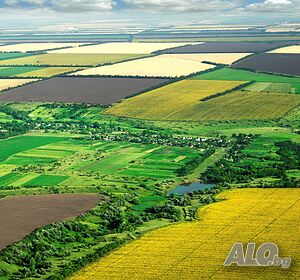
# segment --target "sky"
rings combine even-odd
[[[120,26],[124,25],[129,26],[133,25],[138,22],[141,26],[146,25],[160,25],[165,26],[169,24],[181,24],[190,22],[209,23],[238,23],[247,24],[245,23],[272,24],[278,22],[294,22],[300,19],[300,0],[145,0],[147,1],[139,0],[0,0],[0,27],[10,29],[43,26],[56,23],[68,25],[73,22],[82,23],[97,21],[99,23],[107,23],[112,22]]]

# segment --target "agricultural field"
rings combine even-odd
[[[101,260],[90,265],[74,276],[70,278],[71,280],[136,278],[141,279],[198,279],[202,278],[221,279],[255,279],[263,278],[268,279],[281,279],[296,279],[300,272],[298,249],[300,245],[298,237],[300,233],[299,215],[300,189],[244,189],[224,192],[217,197],[222,201],[205,207],[199,210],[197,215],[199,220],[191,223],[183,223],[154,231],[112,253]],[[288,270],[272,267],[262,270],[258,268],[238,269],[234,266],[226,269],[223,264],[232,246],[237,241],[244,243],[253,242],[261,244],[268,240],[276,243],[280,249],[280,255],[291,257],[293,261],[292,267]]]
[[[177,77],[189,75],[193,73],[207,70],[213,68],[214,65],[203,63],[202,62],[208,61],[214,63],[229,64],[249,54],[165,54],[158,56],[147,58],[105,66],[93,68],[77,72],[71,75],[98,75],[121,76],[134,76],[157,77]]]
[[[40,68],[33,71],[22,73],[15,76],[18,77],[30,77],[47,78],[58,75],[66,74],[72,72],[82,69],[83,68],[73,67],[48,67],[44,68]]]
[[[15,57],[8,57],[9,59],[4,58],[6,57],[1,58],[1,53],[0,56],[0,65],[13,65],[18,66],[22,65],[51,66],[93,66],[102,64],[106,64],[119,62],[124,60],[128,60],[138,58],[144,55],[130,54],[93,54],[87,53],[79,54],[59,53],[45,53],[47,54],[34,55],[18,58],[12,59]]]
[[[192,80],[196,79],[201,80],[226,80],[231,81],[229,80],[246,81],[254,81],[258,83],[271,83],[275,88],[277,83],[282,84],[284,83],[287,84],[286,87],[290,87],[292,93],[300,93],[300,78],[296,77],[291,77],[276,75],[262,73],[244,70],[228,68],[222,68],[211,72],[198,75],[191,77]],[[281,85],[278,86],[281,87]]]
[[[51,67],[29,66],[19,66],[11,67],[7,66],[9,67],[0,67],[0,77],[10,77],[31,78],[31,77],[38,78],[47,78],[52,76],[71,72],[82,69],[83,68],[73,67]]]
[[[46,188],[52,186],[63,187],[81,188],[101,181],[106,188],[106,191],[114,191],[113,185],[118,183],[119,187],[119,191],[127,184],[135,184],[135,182],[141,180],[145,182],[148,181],[153,183],[171,179],[176,179],[178,169],[201,154],[198,150],[189,148],[173,147],[166,147],[153,144],[145,145],[137,143],[100,141],[88,141],[56,136],[48,136],[45,134],[38,135],[30,134],[25,136],[21,136],[1,141],[0,145],[7,149],[1,149],[0,158],[0,172],[2,165],[4,168],[0,175],[0,190],[5,192],[8,186],[15,187],[16,189],[40,187]],[[33,166],[41,166],[37,169]],[[104,177],[100,180],[99,175]],[[94,174],[92,177],[88,174]]]
[[[43,68],[31,66],[22,66],[20,67],[0,67],[0,77],[15,77],[21,74],[27,74],[34,71],[42,69],[45,69]]]
[[[100,199],[100,196],[89,194],[90,195],[78,194],[65,194],[63,195],[26,196],[11,197],[0,200],[0,212],[1,210],[0,222],[6,227],[1,227],[0,232],[0,248],[1,250],[7,246],[23,238],[37,228],[54,222],[68,220],[74,218],[83,213],[96,206]]]
[[[0,92],[4,90],[5,90],[23,85],[37,81],[37,79],[0,79]]]
[[[269,52],[271,53],[277,53],[294,54],[300,54],[300,45],[291,45],[293,46],[289,46],[276,49],[272,51]]]
[[[11,59],[23,57],[29,56],[32,54],[24,53],[0,53],[0,62],[2,62],[2,60],[6,60],[4,61]]]
[[[233,120],[260,120],[277,119],[283,116],[291,110],[299,105],[300,105],[300,96],[295,94],[287,94],[260,92],[244,92],[238,91],[223,96],[199,103],[189,115],[185,115],[187,120],[204,121],[209,121],[216,120],[214,121]]]
[[[260,120],[278,118],[282,116],[300,104],[300,96],[293,94],[286,95],[286,94],[262,92],[258,91],[239,91],[202,101],[200,100],[212,95],[221,93],[243,84],[241,82],[227,81],[216,81],[210,80],[206,81],[198,80],[185,80],[133,97],[115,105],[106,111],[106,113],[118,116],[155,120],[184,121],[212,121],[252,119]],[[159,108],[154,104],[160,104]]]
[[[199,154],[196,150],[172,147],[174,148],[165,148],[154,145],[147,145],[123,143],[110,144],[105,142],[101,142],[94,146],[98,152],[103,153],[104,157],[100,160],[89,161],[75,165],[72,169],[84,171],[91,171],[98,174],[115,175],[123,176],[149,178],[155,180],[161,180],[174,178],[176,175],[176,170],[182,165]],[[179,158],[178,162],[175,160]]]
[[[248,53],[242,52],[244,53],[216,53],[196,54],[169,54],[170,57],[173,57],[178,59],[195,61],[204,62],[202,63],[208,62],[218,64],[223,64],[230,65],[236,61],[246,57],[252,53]]]
[[[252,91],[257,92],[255,91],[262,92],[281,93],[295,93],[295,89],[293,88],[291,88],[291,84],[287,83],[265,83],[257,82],[244,88],[244,90],[248,91]]]
[[[171,30],[211,30],[215,31],[236,30],[246,30],[254,28],[259,27],[259,25],[251,25],[237,24],[233,25],[227,24],[207,24],[209,25],[203,24],[193,24],[189,25],[177,25],[171,28]]]
[[[42,146],[63,141],[66,138],[62,137],[54,137],[50,136],[40,137],[32,135],[33,136],[21,136],[9,139],[0,140],[0,161],[8,160],[11,157],[18,153],[19,153]],[[19,159],[15,161],[18,163]]]
[[[218,37],[214,36],[208,37],[210,36],[193,37],[189,38],[190,43],[191,42],[199,43],[208,42],[248,42],[246,43],[255,42],[269,42],[288,41],[292,42],[293,41],[298,43],[299,39],[300,41],[300,36],[278,35],[266,36],[251,36],[247,35],[249,36],[230,36]],[[175,42],[186,42],[186,36],[180,36],[180,34],[177,35],[179,36],[173,36],[157,38],[152,38],[142,37],[136,36],[135,42],[152,43]]]
[[[137,118],[142,118],[156,120],[190,120],[197,119],[197,115],[202,113],[196,110],[197,106],[202,102],[200,100],[214,94],[229,90],[243,84],[242,82],[226,81],[210,81],[184,80],[179,82],[133,97],[113,106],[113,107],[107,110],[106,113],[119,116],[123,116]],[[156,106],[156,104],[160,104],[160,106]]]
[[[291,32],[266,32],[275,25],[234,25],[202,24],[191,19],[185,20],[186,26],[167,25],[167,19],[163,25],[140,24],[124,19],[102,20],[77,23],[63,17],[65,10],[72,12],[76,4],[68,6],[61,5],[61,22],[45,25],[34,31],[37,20],[20,30],[13,23],[0,37],[0,100],[0,223],[5,226],[0,227],[0,280],[101,279],[259,279],[296,279],[300,272],[299,244],[300,158],[300,86],[298,43],[300,37],[296,29]],[[224,261],[234,243],[251,241],[259,243],[274,242],[279,246],[281,255],[292,257],[292,267],[286,270],[276,267],[253,268],[223,267]],[[54,0],[48,5],[53,15],[58,11]],[[85,7],[105,7],[83,3],[81,13],[85,13]],[[26,7],[26,12],[33,5],[18,1],[17,5]]]
[[[13,172],[9,173],[4,174],[6,175],[1,175],[0,180],[0,186],[2,191],[8,188],[22,189],[23,188],[34,188],[41,187],[45,188],[57,186],[60,183],[64,181],[69,178],[67,176],[51,175],[42,175],[31,173],[25,174],[27,173],[20,173]],[[1,164],[2,169],[6,169],[6,171],[10,169],[13,170],[16,165],[5,164]],[[49,161],[35,161],[34,164],[44,164],[49,163]],[[30,164],[28,156],[27,162],[22,162],[18,163],[19,166],[23,164]]]
[[[0,165],[6,167],[8,172],[0,174],[0,189],[8,186],[21,187],[19,186],[32,187],[39,187],[56,186],[68,179],[69,176],[62,174],[53,174],[49,172],[46,174],[40,172],[42,171],[33,170],[29,172],[24,172],[21,170],[16,170],[13,172],[9,172],[16,168],[31,165],[43,165],[57,162],[57,161],[74,154],[86,148],[86,145],[63,137],[48,136],[44,135],[40,136],[29,135],[27,136],[22,136],[0,141],[0,145],[7,148],[2,150],[1,157],[1,164]]]
[[[300,71],[299,67],[300,61],[300,54],[294,54],[296,53],[291,54],[273,53],[264,53],[262,54],[254,55],[239,61],[232,66],[235,68],[251,69],[253,70],[271,73],[282,74],[296,76],[300,76]]]
[[[24,53],[29,52],[33,52],[44,51],[52,49],[69,48],[76,47],[83,44],[84,43],[18,43],[20,44],[16,44],[6,45],[0,46],[0,52],[20,52]]]
[[[153,77],[178,77],[188,75],[196,72],[203,71],[210,69],[215,67],[209,64],[201,63],[197,60],[188,60],[168,55],[161,55],[158,56],[131,61],[105,66],[88,69],[71,74],[74,76],[82,75],[85,76],[97,75],[102,76],[130,76]]]
[[[268,50],[278,48],[282,46],[285,46],[289,43],[283,42],[272,42],[268,43],[260,42],[251,42],[253,43],[239,42],[234,43],[228,42],[215,42],[217,43],[210,42],[206,42],[206,43],[190,45],[188,46],[183,46],[172,49],[167,50],[163,53],[174,53],[172,54],[181,53],[250,53],[268,51]]]
[[[110,104],[124,98],[168,82],[168,79],[133,78],[82,78],[71,77],[67,78],[54,78],[41,81],[30,85],[7,91],[0,96],[0,101],[27,101],[50,102],[68,102],[79,103],[102,104]]]
[[[194,44],[189,42],[177,43],[136,43],[120,42],[122,43],[115,42],[107,43],[95,45],[79,47],[70,49],[66,49],[50,51],[49,53],[61,53],[84,54],[150,54],[154,52],[166,49],[182,46],[189,44]]]

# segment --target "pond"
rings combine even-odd
[[[195,191],[202,190],[210,189],[216,186],[215,184],[206,184],[199,182],[195,182],[185,185],[180,185],[178,186],[174,189],[169,191],[168,194],[176,194],[181,195],[187,193],[191,193]]]

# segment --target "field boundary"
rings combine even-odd
[[[202,99],[200,101],[204,102],[218,97],[226,95],[235,91],[243,89],[243,88],[248,86],[256,82],[254,81],[250,81],[248,82],[244,82],[246,83],[237,86],[231,89],[227,90],[223,92],[218,93],[210,95],[206,97],[205,97]]]

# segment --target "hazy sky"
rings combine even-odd
[[[47,24],[57,23],[61,24],[65,23],[93,21],[103,21],[112,20],[116,22],[121,21],[125,21],[129,23],[133,21],[148,24],[160,24],[165,25],[169,23],[193,22],[197,21],[206,23],[264,23],[269,24],[279,21],[295,21],[300,18],[300,0],[145,0],[147,1],[139,0],[0,0],[0,27],[5,28],[40,26]]]

